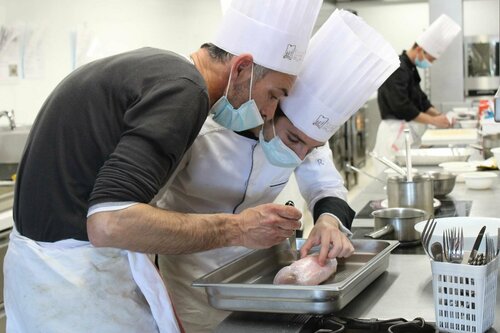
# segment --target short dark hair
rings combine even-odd
[[[211,58],[217,62],[224,63],[232,59],[234,55],[220,48],[212,43],[204,43],[200,47],[207,50]],[[254,76],[255,80],[261,79],[267,74],[272,71],[272,70],[260,65],[254,63]]]
[[[412,49],[415,49],[420,46],[415,42],[414,43],[412,47]]]

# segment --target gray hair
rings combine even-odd
[[[211,43],[205,43],[200,47],[207,50],[211,58],[217,62],[224,63],[232,59],[234,55],[231,54],[223,50],[215,45]],[[254,63],[254,79],[258,81],[258,80],[262,79],[265,75],[273,71],[273,70],[269,69],[265,67]]]

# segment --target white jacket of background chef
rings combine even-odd
[[[191,148],[185,156],[166,191],[157,203],[159,207],[187,213],[238,213],[247,208],[261,204],[273,202],[287,183],[293,171],[301,193],[312,212],[317,200],[329,196],[345,199],[347,191],[344,186],[342,178],[335,168],[332,160],[331,151],[327,144],[319,148],[314,149],[297,169],[275,167],[269,163],[257,140],[242,136],[217,124],[209,117]],[[250,250],[243,247],[228,247],[187,255],[160,256],[160,267],[177,312],[187,332],[208,332],[229,313],[216,310],[208,305],[206,294],[202,288],[191,287],[192,281]]]

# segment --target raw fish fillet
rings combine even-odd
[[[320,266],[318,259],[318,254],[316,253],[305,257],[292,263],[291,265],[283,267],[276,275],[273,281],[274,284],[312,285],[318,285],[329,278],[329,277],[337,271],[337,261],[335,258],[326,260],[325,266]]]

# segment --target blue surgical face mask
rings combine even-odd
[[[210,111],[214,113],[213,118],[214,121],[223,126],[234,131],[243,131],[257,127],[263,124],[263,119],[255,102],[251,96],[253,80],[253,63],[252,66],[250,85],[249,100],[236,109],[233,107],[227,98],[227,94],[229,89],[229,85],[231,81],[231,75],[230,73],[228,84],[225,93],[212,107]]]
[[[274,121],[272,121],[273,130],[274,136],[271,140],[266,142],[263,135],[263,128],[259,134],[259,142],[263,150],[266,157],[271,164],[275,166],[286,168],[295,168],[300,165],[302,161],[296,153],[291,149],[284,144],[280,137],[276,135],[274,125]]]
[[[431,62],[427,60],[427,59],[424,54],[423,59],[424,60],[419,60],[418,55],[415,60],[415,65],[420,68],[422,69],[426,69],[431,67]]]

